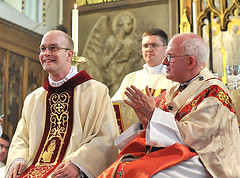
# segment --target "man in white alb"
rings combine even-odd
[[[143,91],[147,84],[152,95],[156,97],[163,91],[172,85],[172,81],[165,78],[165,74],[166,70],[165,66],[161,64],[164,57],[166,47],[168,43],[168,37],[166,33],[162,30],[157,28],[153,28],[143,33],[142,38],[142,55],[147,64],[143,64],[143,69],[131,73],[125,76],[122,82],[120,87],[117,91],[112,98],[112,101],[121,100],[126,99],[125,91],[127,86],[133,85],[140,89]]]

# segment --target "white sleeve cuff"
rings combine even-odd
[[[135,123],[126,130],[115,140],[114,144],[117,148],[121,150],[130,142],[138,135],[143,131],[145,130],[143,129],[144,130],[140,130],[140,128],[141,122],[137,122]]]
[[[155,108],[153,115],[149,123],[148,123],[146,135],[146,144],[151,146],[160,147],[166,147],[172,145],[176,143],[184,144],[185,145],[182,141],[174,116],[174,114],[167,112],[164,111],[158,108]]]

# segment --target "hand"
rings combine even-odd
[[[17,178],[17,175],[21,175],[24,171],[26,168],[26,164],[23,162],[18,162],[14,163],[14,164],[11,169],[9,173],[9,178]]]
[[[145,89],[146,91],[146,95],[140,90],[135,87],[136,86],[131,85],[131,86],[126,88],[127,91],[125,91],[126,96],[131,100],[124,100],[124,102],[134,109],[135,112],[138,117],[139,120],[142,124],[144,128],[146,128],[148,123],[152,116],[155,109],[155,104],[154,99],[151,94],[147,85]]]
[[[69,161],[70,162],[63,162],[58,166],[54,172],[51,177],[54,178],[63,178],[61,177],[68,178],[66,177],[71,178],[76,178],[80,173],[80,171],[78,167],[74,164]]]

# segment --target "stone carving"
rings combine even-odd
[[[115,16],[112,21],[111,29],[109,29],[109,17],[105,16],[101,16],[95,25],[90,33],[83,52],[83,56],[89,59],[82,67],[94,78],[104,83],[108,86],[110,91],[110,95],[113,95],[119,87],[122,80],[125,75],[130,72],[141,68],[143,63],[141,52],[141,40],[135,31],[136,27],[136,20],[134,16],[129,12],[123,11]]]
[[[215,22],[213,22],[212,25],[212,47],[213,65],[213,72],[216,73],[220,74],[220,76],[224,76],[223,58],[223,54],[222,37],[223,34],[221,30],[220,29],[220,25]],[[209,45],[209,34],[208,25],[207,25],[203,27],[203,38],[208,45]],[[208,65],[209,67],[209,64]]]
[[[240,65],[240,28],[240,21],[239,10],[235,10],[234,12],[234,16],[230,16],[231,22],[228,23],[228,29],[225,33],[225,38],[224,42],[226,47],[227,55],[227,65]]]
[[[238,10],[235,10],[234,15],[229,17],[231,20],[228,25],[228,30],[226,31],[222,31],[220,30],[220,26],[217,18],[214,18],[212,24],[212,43],[213,63],[213,72],[218,73],[222,76],[224,76],[224,69],[226,66],[233,65],[240,65],[240,34],[240,18],[238,14]],[[205,41],[209,44],[209,39],[208,24],[206,21],[205,24],[202,29],[203,31],[203,37]]]

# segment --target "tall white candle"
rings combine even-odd
[[[59,0],[59,23],[60,25],[63,24],[63,0]]]
[[[74,9],[72,11],[72,37],[74,44],[74,51],[77,56],[78,54],[78,12],[77,5],[76,2],[74,5]]]
[[[197,0],[193,0],[192,3],[192,12],[193,14],[192,13],[193,21],[193,33],[197,34]]]

